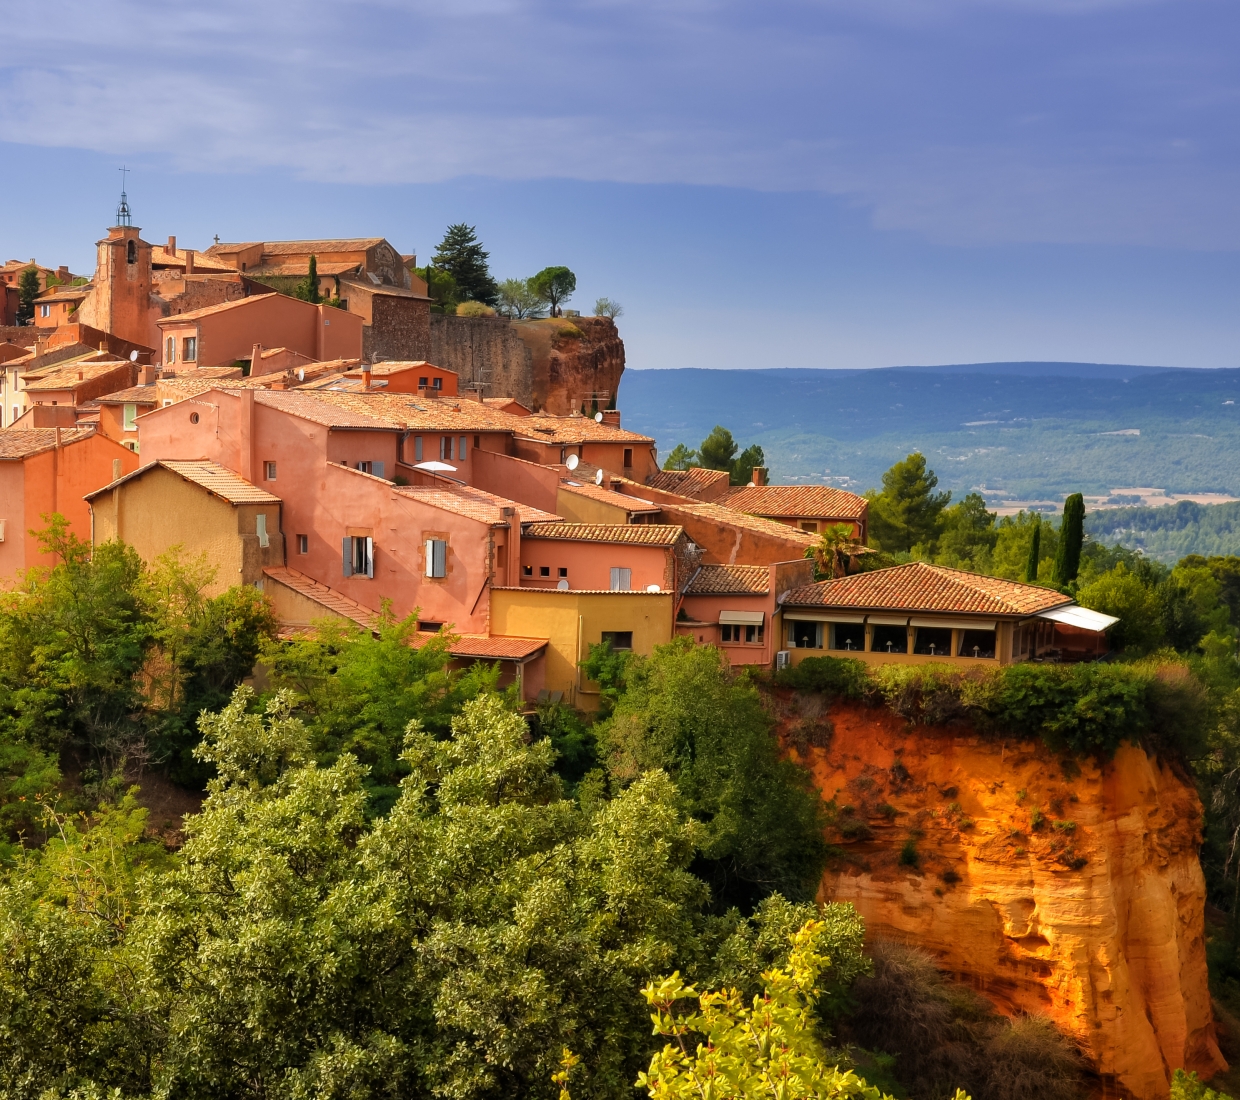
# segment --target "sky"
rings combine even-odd
[[[500,279],[566,263],[579,275],[574,305],[588,312],[599,295],[620,300],[629,367],[852,367],[1013,360],[1061,360],[1206,367],[1240,366],[1240,7],[1227,0],[666,0],[453,0],[284,0],[277,4],[235,0],[63,0],[52,9],[23,0],[0,0],[0,164],[7,184],[0,212],[0,259],[20,257],[91,273],[94,242],[112,222],[124,164],[131,207],[146,239],[202,248],[221,240],[380,235],[425,259],[451,221],[475,225]]]

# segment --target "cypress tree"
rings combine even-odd
[[[1040,518],[1035,515],[1033,521],[1031,543],[1025,571],[1025,582],[1034,584],[1037,580],[1040,551]]]
[[[33,319],[35,300],[41,291],[38,270],[36,266],[32,265],[22,272],[19,281],[19,305],[16,318],[18,325],[27,324]]]
[[[1057,585],[1064,586],[1077,578],[1079,571],[1080,558],[1083,542],[1083,526],[1085,511],[1082,494],[1078,493],[1066,497],[1054,567],[1054,580]]]

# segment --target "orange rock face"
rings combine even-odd
[[[586,405],[586,412],[591,412],[596,394],[601,408],[616,394],[625,363],[624,346],[614,321],[608,318],[572,317],[513,323],[513,328],[530,350],[534,402],[537,406],[556,415],[565,415]],[[581,337],[565,337],[561,331],[577,329]]]
[[[1197,855],[1202,811],[1193,787],[1164,764],[1127,745],[1110,762],[1062,762],[1040,743],[982,737],[958,728],[911,727],[889,711],[842,703],[831,710],[834,733],[827,749],[806,748],[804,756],[822,790],[841,810],[832,838],[847,854],[823,877],[821,899],[853,902],[872,936],[914,943],[934,955],[946,970],[987,996],[1002,1011],[1044,1012],[1079,1041],[1111,1094],[1156,1100],[1167,1097],[1172,1070],[1183,1067],[1206,1079],[1227,1066],[1216,1044],[1207,979],[1204,934],[1205,885]]]

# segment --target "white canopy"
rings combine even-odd
[[[1037,617],[1080,629],[1101,633],[1118,622],[1118,618],[1100,613],[1077,605],[1067,605],[1040,613]]]
[[[753,625],[761,625],[764,621],[764,613],[760,611],[736,611],[722,610],[717,617],[720,624]]]

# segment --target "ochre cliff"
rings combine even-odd
[[[593,400],[597,397],[599,408],[604,408],[617,392],[625,363],[625,352],[615,322],[608,318],[588,317],[571,317],[513,323],[513,328],[530,350],[534,401],[539,407],[555,415],[565,415],[585,404],[587,414],[593,409]],[[579,338],[569,335],[574,328],[582,334]]]
[[[1174,1068],[1196,1070],[1204,1080],[1226,1067],[1216,1042],[1208,989],[1204,936],[1204,880],[1197,856],[1202,812],[1195,790],[1168,765],[1126,745],[1108,762],[1060,760],[1040,743],[978,736],[968,729],[912,726],[888,710],[841,703],[831,708],[828,722],[795,698],[783,701],[794,717],[792,740],[837,814],[830,838],[845,852],[823,876],[821,898],[853,902],[872,936],[917,944],[937,958],[942,968],[986,995],[1002,1012],[1044,1012],[1080,1042],[1110,1095],[1163,1100]]]

